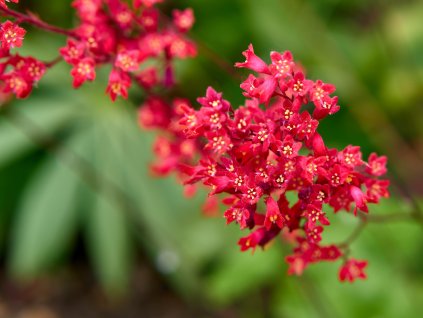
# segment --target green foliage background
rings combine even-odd
[[[283,258],[289,250],[277,242],[265,252],[239,253],[236,243],[241,234],[235,226],[225,227],[223,218],[207,219],[200,214],[200,205],[206,194],[202,193],[192,200],[184,199],[181,188],[173,178],[155,179],[149,174],[148,165],[152,161],[151,148],[154,132],[139,131],[136,124],[136,106],[144,99],[140,92],[134,91],[132,100],[111,103],[104,94],[108,70],[101,70],[97,80],[77,91],[72,91],[68,65],[61,63],[48,73],[29,100],[16,101],[0,113],[0,252],[11,276],[25,280],[68,266],[76,248],[82,244],[99,282],[112,294],[125,293],[133,268],[141,254],[160,270],[175,290],[190,304],[200,302],[212,310],[236,304],[244,317],[262,317],[263,294],[267,295],[271,315],[277,317],[418,317],[423,309],[423,227],[409,222],[370,225],[353,245],[353,256],[369,259],[368,280],[351,285],[339,283],[336,275],[339,264],[321,264],[311,267],[302,278],[287,276]],[[200,56],[194,60],[177,63],[178,85],[172,93],[193,99],[203,95],[208,84],[221,91],[235,106],[243,102],[238,79],[216,65],[214,54],[229,65],[242,59],[241,52],[252,42],[257,54],[266,58],[271,50],[290,50],[307,70],[309,77],[336,84],[342,111],[322,122],[320,130],[330,146],[361,145],[366,156],[373,150],[389,155],[393,198],[370,210],[372,214],[407,213],[413,209],[409,196],[417,198],[422,194],[423,121],[423,1],[257,0],[175,0],[162,7],[164,11],[171,7],[194,7],[197,21],[191,35],[200,45]],[[69,1],[22,1],[22,6],[29,7],[50,23],[68,27],[74,25]],[[59,36],[41,34],[33,30],[27,36],[23,51],[45,60],[53,59],[66,40]],[[338,214],[324,239],[340,241],[353,231],[356,220],[349,214]],[[244,76],[246,72],[231,70]]]

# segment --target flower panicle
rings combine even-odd
[[[286,258],[289,274],[300,274],[310,264],[322,261],[334,261],[346,256],[344,247],[336,244],[322,245],[322,235],[330,223],[327,216],[329,207],[336,213],[342,210],[355,214],[369,212],[368,204],[378,203],[380,199],[389,197],[388,187],[389,181],[379,179],[386,171],[386,157],[372,153],[366,162],[359,147],[350,145],[340,150],[327,147],[323,138],[318,131],[319,121],[339,111],[338,97],[333,95],[336,86],[320,81],[307,79],[302,68],[295,63],[291,52],[271,52],[269,64],[255,54],[252,45],[243,54],[247,60],[234,66],[253,71],[241,85],[246,101],[244,105],[236,109],[221,94],[209,86],[205,96],[198,99],[200,107],[196,109],[187,103],[180,105],[174,113],[171,122],[165,123],[164,127],[172,127],[176,144],[166,142],[165,160],[167,164],[163,172],[178,170],[187,186],[201,184],[208,188],[210,197],[219,196],[228,207],[224,214],[227,223],[237,223],[241,229],[251,229],[251,233],[238,241],[242,251],[264,247],[280,235],[289,236],[294,243],[293,254]],[[351,260],[340,273],[341,281],[365,277],[365,274],[351,274]],[[191,140],[190,155],[182,158],[180,144]],[[295,202],[288,202],[289,193],[294,194]],[[260,202],[265,203],[266,209],[261,211]],[[360,271],[366,266],[357,265]]]

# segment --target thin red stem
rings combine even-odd
[[[16,19],[21,23],[27,23],[36,27],[43,30],[57,34],[61,34],[66,36],[75,38],[79,38],[77,34],[73,31],[61,28],[47,23],[41,20],[36,16],[32,14],[24,14],[10,9],[5,7],[0,6],[0,11],[6,16],[12,17]]]
[[[54,66],[58,63],[62,61],[64,59],[60,56],[59,56],[54,59],[50,61],[44,62],[45,66],[48,68],[50,68]]]

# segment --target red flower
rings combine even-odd
[[[386,165],[387,161],[387,157],[386,156],[382,156],[378,157],[376,153],[371,153],[368,160],[368,165],[366,168],[366,172],[374,176],[379,176],[383,175],[387,172]]]
[[[284,78],[291,75],[294,69],[294,65],[293,58],[291,52],[287,51],[281,54],[281,53],[274,51],[270,53],[270,56],[272,63],[270,66],[270,69],[275,78]],[[297,78],[297,80],[299,79],[301,78]]]
[[[118,0],[108,0],[108,5],[110,12],[111,16],[114,21],[122,31],[130,31],[133,24],[135,20],[135,16],[133,12],[130,8],[129,5]]]
[[[85,58],[75,63],[71,72],[71,74],[74,78],[73,83],[73,87],[76,88],[80,87],[85,81],[92,81],[94,80],[96,76],[95,69],[95,61],[91,58]]]
[[[156,97],[150,97],[143,103],[139,109],[138,116],[139,121],[140,125],[144,128],[155,128],[159,127],[165,129],[169,126],[172,114],[171,109],[167,103],[160,98]]]
[[[298,72],[294,74],[294,76],[288,82],[280,81],[280,87],[281,91],[285,93],[288,96],[295,96],[293,97],[301,96],[305,96],[310,90],[313,84],[312,80],[307,80],[302,72]]]
[[[83,42],[79,42],[69,39],[66,46],[60,49],[60,53],[64,59],[67,63],[74,64],[78,62],[83,56],[86,48],[85,49],[85,45]]]
[[[22,28],[15,24],[10,21],[7,21],[1,24],[0,33],[1,48],[7,50],[11,48],[20,47],[22,46],[22,44],[26,31]]]
[[[191,41],[179,36],[174,35],[170,37],[171,40],[168,46],[166,47],[168,55],[173,58],[178,57],[176,58],[184,59],[190,57],[195,57],[197,54],[197,49],[195,44]]]
[[[284,225],[284,220],[277,203],[272,197],[270,197],[266,199],[266,204],[267,208],[266,215],[264,223],[267,230],[270,230],[273,224],[282,229]]]
[[[344,263],[343,265],[340,269],[339,273],[339,277],[340,281],[344,282],[345,281],[353,282],[357,279],[366,279],[367,277],[366,273],[364,271],[368,264],[367,261],[361,261],[353,259],[351,259]]]
[[[324,212],[319,208],[318,208],[314,205],[310,204],[305,211],[304,215],[307,219],[306,228],[315,228],[317,222],[320,222],[321,224],[326,226],[331,224],[330,223],[329,221],[326,217]]]
[[[291,255],[286,257],[286,259],[285,259],[289,266],[288,270],[288,274],[291,275],[296,274],[294,275],[301,276],[303,272],[307,265],[306,261],[299,255]]]
[[[139,60],[140,56],[138,50],[125,50],[127,51],[122,51],[118,53],[115,63],[115,67],[120,68],[122,71],[127,72],[131,72],[136,71],[139,67]]]
[[[175,26],[179,29],[180,32],[186,32],[191,29],[195,21],[194,15],[192,9],[187,9],[182,11],[178,10],[175,10],[172,12]]]
[[[119,95],[125,98],[129,97],[128,96],[128,88],[129,88],[131,84],[131,80],[129,76],[125,73],[116,69],[113,69],[110,74],[109,76],[109,80],[108,85],[106,91],[110,96],[113,102]]]
[[[41,62],[31,57],[27,57],[29,58],[24,58],[20,61],[16,67],[24,78],[32,85],[40,80],[43,76],[46,70],[46,65]]]
[[[158,77],[156,68],[152,67],[146,69],[139,73],[135,76],[136,81],[143,87],[146,89],[150,89],[157,85],[158,81]]]
[[[355,206],[354,211],[355,216],[357,214],[357,210],[359,209],[364,212],[368,213],[368,208],[366,204],[366,197],[364,193],[362,192],[360,188],[353,186],[350,187],[350,192],[352,197],[356,204],[356,208]]]
[[[311,90],[311,99],[314,103],[316,107],[321,107],[322,105],[322,101],[326,98],[336,90],[334,85],[330,84],[326,84],[321,81],[322,80],[317,80]]]
[[[217,111],[223,112],[227,112],[228,111],[230,106],[229,102],[223,99],[222,97],[222,93],[217,93],[212,87],[208,87],[206,92],[206,96],[198,98],[197,101],[204,107],[211,108]]]
[[[277,232],[273,231],[267,231],[265,228],[261,227],[256,230],[249,235],[240,239],[237,244],[240,245],[241,251],[245,251],[246,250],[251,249],[254,251],[257,246],[263,247],[272,239],[273,239]]]
[[[4,80],[5,86],[3,89],[3,93],[8,93],[12,92],[19,98],[24,98],[28,96],[32,89],[32,85],[27,82],[23,77],[16,73],[12,73],[6,75],[2,77],[2,80]]]
[[[250,217],[250,214],[248,210],[244,205],[240,204],[232,206],[232,207],[225,211],[224,216],[227,220],[227,224],[229,224],[235,221],[235,222],[239,224],[240,228],[240,229],[244,229],[248,227],[247,223]]]
[[[147,32],[153,32],[157,31],[159,22],[159,13],[157,9],[153,8],[149,8],[142,11],[141,15],[138,21]]]
[[[365,185],[367,189],[366,195],[366,199],[368,203],[378,203],[381,197],[382,198],[387,198],[389,197],[389,193],[388,189],[389,185],[389,180],[375,180],[369,179],[365,181]]]
[[[254,75],[250,74],[246,81],[245,81],[239,86],[245,91],[244,96],[252,98],[258,98],[260,103],[267,103],[270,99],[274,93],[277,83],[272,76],[264,76],[260,78],[256,78]]]
[[[268,67],[264,61],[257,56],[256,56],[254,52],[253,46],[254,45],[250,44],[247,50],[242,53],[245,57],[246,61],[242,63],[239,62],[235,64],[236,67],[243,68],[248,68],[254,71],[261,73],[267,73],[268,71]]]

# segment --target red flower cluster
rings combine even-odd
[[[10,21],[6,21],[0,25],[0,40],[1,44],[0,55],[0,86],[2,93],[14,93],[17,97],[22,98],[26,97],[31,91],[33,86],[40,80],[44,73],[46,68],[43,63],[31,57],[23,57],[17,54],[11,54],[10,49],[21,47],[26,31],[22,28]],[[0,5],[5,6],[4,1]]]
[[[9,51],[14,48],[18,48],[22,46],[26,31],[18,25],[8,20],[0,24],[0,94],[7,94],[14,93],[18,98],[23,98],[29,95],[33,87],[41,78],[45,74],[46,66],[41,62],[32,57],[23,57],[18,54],[13,54]],[[0,8],[7,8],[6,2],[18,3],[20,0],[0,0]]]
[[[4,0],[0,4],[0,10],[6,14],[16,18],[16,21],[29,23],[47,31],[60,33],[68,36],[67,45],[59,50],[63,60],[72,65],[73,87],[77,88],[87,81],[93,81],[96,76],[96,67],[105,64],[112,64],[107,91],[113,101],[118,96],[127,97],[129,88],[133,80],[140,86],[149,91],[156,86],[173,86],[174,80],[172,61],[176,58],[184,58],[196,56],[196,45],[185,37],[185,33],[190,30],[194,22],[193,10],[189,9],[183,11],[173,10],[173,22],[162,19],[159,10],[153,6],[162,1],[152,0],[134,0],[132,7],[124,0],[73,0],[72,5],[76,10],[81,23],[75,30],[70,31],[61,29],[48,25],[32,15],[25,15],[8,9]],[[25,97],[31,92],[33,85],[41,78],[47,66],[33,58],[25,59],[17,55],[10,55],[10,49],[21,46],[26,31],[9,20],[1,25],[0,36],[1,46],[0,59],[5,59],[0,65],[0,87],[5,92],[12,92],[19,98]],[[32,76],[29,70],[34,69],[38,70]]]
[[[184,11],[174,10],[175,19],[172,23],[162,23],[163,27],[159,27],[160,13],[153,5],[159,1],[134,1],[132,8],[122,0],[75,0],[73,4],[81,21],[81,25],[76,30],[77,40],[69,39],[66,47],[60,50],[62,56],[73,68],[71,73],[74,78],[74,88],[80,87],[87,80],[91,81],[95,79],[95,66],[99,64],[112,63],[113,68],[110,74],[107,91],[113,101],[118,95],[126,98],[133,77],[140,86],[148,89],[159,84],[170,85],[174,82],[171,61],[175,58],[181,58],[192,57],[196,55],[196,48],[194,44],[185,38],[183,34],[189,30],[193,24],[194,18],[191,8]],[[158,59],[157,66],[142,69],[142,63],[149,59]],[[163,67],[160,79],[158,74],[160,67]]]
[[[236,63],[237,67],[249,68],[259,74],[249,76],[241,85],[247,100],[244,106],[235,109],[212,88],[208,88],[205,97],[197,99],[202,108],[196,110],[186,104],[182,106],[177,131],[198,144],[203,142],[199,162],[196,166],[180,165],[179,169],[189,175],[186,184],[202,183],[211,189],[210,196],[225,194],[223,203],[229,206],[224,215],[228,223],[236,222],[242,229],[248,228],[253,230],[251,234],[238,240],[242,251],[263,247],[281,233],[293,237],[296,244],[292,254],[285,259],[289,265],[289,273],[301,274],[309,264],[321,261],[334,261],[343,256],[342,247],[334,244],[321,246],[323,229],[330,224],[325,212],[328,205],[336,212],[343,210],[368,212],[367,203],[377,203],[381,197],[388,197],[388,181],[377,179],[386,172],[386,158],[371,154],[367,163],[363,160],[359,147],[351,145],[340,151],[327,148],[317,129],[320,120],[338,111],[338,98],[330,95],[336,90],[333,85],[306,79],[300,67],[295,64],[290,52],[270,54],[271,64],[267,64],[255,54],[251,45],[243,54],[246,58],[245,63]],[[350,260],[342,268],[340,274],[341,280],[365,277],[362,271],[366,263]],[[172,147],[167,147],[166,157],[178,156],[179,149],[174,153]],[[266,205],[262,213],[260,207],[261,201]],[[288,197],[297,201],[290,204]]]

